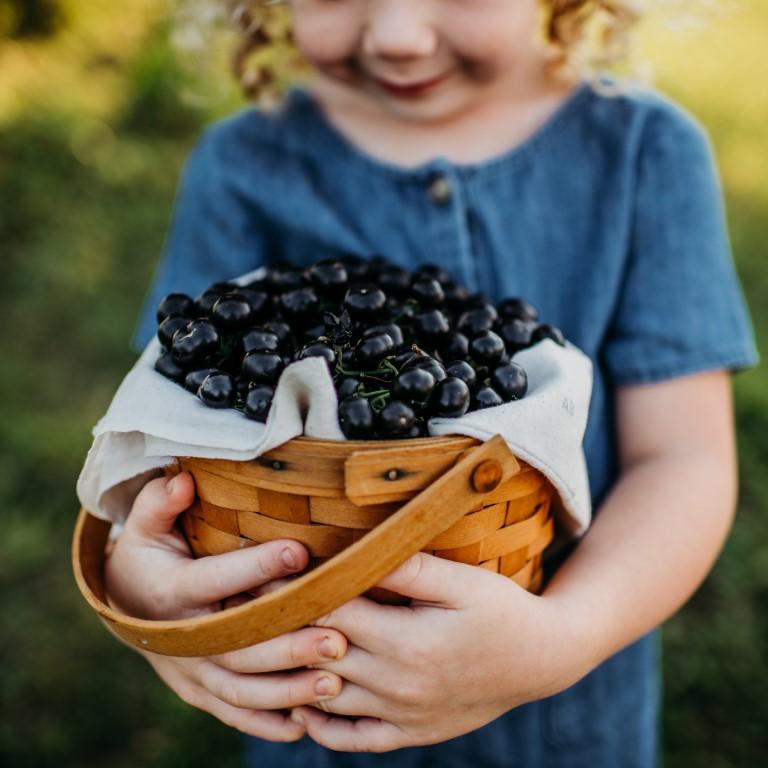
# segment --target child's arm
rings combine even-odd
[[[184,538],[174,527],[177,516],[193,502],[194,484],[190,474],[183,473],[170,480],[156,479],[146,485],[135,501],[124,528],[106,561],[105,579],[111,605],[138,618],[173,619],[190,617],[212,612],[245,599],[245,593],[305,568],[309,554],[297,541],[276,541],[222,555],[193,560]],[[346,637],[331,629],[306,628],[239,651],[205,658],[179,658],[142,653],[165,683],[186,702],[217,717],[221,721],[248,734],[276,741],[294,741],[304,736],[304,729],[278,710],[311,703],[339,692],[342,681],[333,673],[295,668],[343,656],[346,650]],[[329,687],[322,693],[314,688],[323,677]]]
[[[446,740],[482,726],[517,705],[557,693],[578,680],[607,657],[661,623],[685,602],[707,574],[725,539],[733,515],[736,487],[735,455],[729,377],[718,371],[650,385],[626,387],[618,392],[617,414],[622,466],[621,477],[601,509],[591,529],[539,598],[496,573],[419,554],[383,581],[381,585],[416,598],[411,608],[380,606],[358,597],[318,623],[344,632],[351,648],[343,660],[318,665],[345,678],[340,696],[316,706],[328,713],[364,716],[354,722],[330,716],[313,707],[299,707],[293,714],[315,740],[336,750],[379,751]]]
[[[578,607],[582,618],[580,631],[594,654],[594,666],[676,612],[691,597],[711,568],[730,529],[736,505],[737,487],[736,451],[729,375],[721,371],[650,385],[628,387],[618,392],[617,413],[622,478],[607,498],[590,533],[555,576],[546,593]]]

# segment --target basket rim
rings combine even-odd
[[[458,446],[464,444],[468,446],[481,443],[479,439],[466,435],[452,434],[450,435],[403,439],[339,440],[306,436],[302,435],[292,438],[279,446],[278,448],[283,446],[290,442],[298,442],[302,444],[313,445],[329,444],[335,446],[345,445],[353,449],[357,449],[414,448],[433,446],[439,443],[449,446],[453,445]]]

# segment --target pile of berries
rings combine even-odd
[[[508,298],[495,305],[479,294],[471,294],[437,265],[423,265],[413,273],[382,258],[343,257],[320,261],[303,269],[287,265],[269,268],[260,278],[240,287],[233,283],[214,283],[195,299],[177,292],[164,297],[157,310],[158,334],[163,350],[154,367],[159,373],[182,385],[210,407],[241,409],[247,417],[265,423],[279,377],[288,364],[311,356],[326,360],[339,398],[338,415],[343,433],[350,439],[425,437],[430,417],[460,417],[468,411],[496,406],[526,396],[527,374],[510,356],[546,338],[565,344],[562,333],[554,326],[539,323],[538,310],[521,298]]]

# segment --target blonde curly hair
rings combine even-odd
[[[625,61],[628,55],[630,31],[641,15],[636,0],[540,0],[542,15],[542,33],[551,55],[551,65],[556,76],[573,79],[595,75]],[[290,76],[307,70],[293,44],[289,10],[284,0],[223,0],[239,37],[232,60],[232,70],[247,96],[266,101],[276,98],[290,80]]]

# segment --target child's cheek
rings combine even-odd
[[[355,54],[356,36],[350,31],[345,31],[342,27],[332,24],[330,20],[320,21],[303,21],[297,17],[294,23],[294,39],[298,49],[307,62],[321,69],[325,69],[344,62]]]
[[[505,9],[486,14],[473,14],[463,13],[450,18],[443,30],[451,43],[454,53],[459,57],[473,63],[487,71],[500,71],[530,56],[536,55],[539,48],[538,40],[539,19],[537,3],[526,0],[515,3]]]

